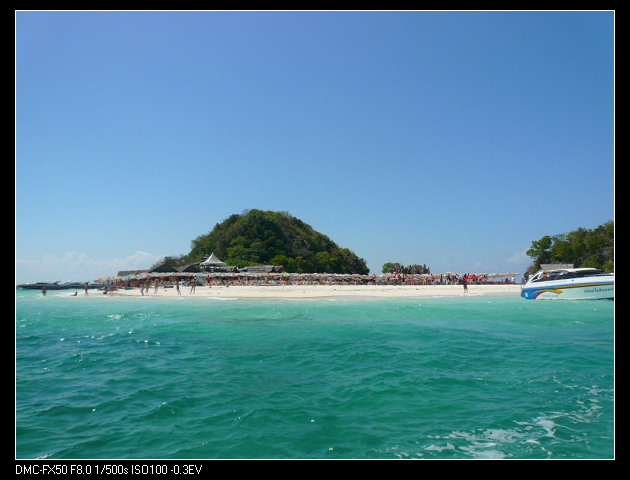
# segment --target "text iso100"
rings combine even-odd
[[[201,474],[202,465],[186,464],[174,464],[170,465],[164,464],[144,464],[142,465],[133,465],[131,469],[131,474],[149,475],[172,474],[176,475],[181,474],[187,475],[192,474]]]

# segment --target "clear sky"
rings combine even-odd
[[[15,16],[15,235],[16,283],[43,281],[84,281],[115,274],[120,269],[147,269],[162,256],[188,253],[193,239],[212,230],[215,224],[248,208],[288,212],[366,260],[371,271],[379,274],[384,262],[427,264],[432,272],[523,273],[532,260],[524,254],[534,240],[584,227],[591,229],[614,218],[614,82],[615,12],[16,12]]]

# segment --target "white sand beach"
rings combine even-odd
[[[497,285],[469,285],[467,294],[462,285],[414,285],[404,286],[382,285],[273,285],[241,286],[197,286],[192,294],[190,286],[180,286],[180,296],[174,288],[159,287],[156,294],[151,286],[148,292],[144,296],[150,297],[159,297],[204,298],[212,297],[221,298],[274,299],[311,299],[324,298],[357,299],[416,298],[475,296],[520,296],[521,285],[505,284]],[[113,297],[143,297],[139,288],[119,288],[113,293]],[[90,290],[89,295],[104,296],[101,291]]]

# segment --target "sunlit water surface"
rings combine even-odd
[[[614,301],[527,301],[517,297],[439,298],[417,300],[309,301],[130,298],[69,296],[69,292],[16,290],[16,457],[54,459],[322,458],[614,458]]]

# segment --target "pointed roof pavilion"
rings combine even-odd
[[[216,257],[214,253],[212,253],[207,259],[200,263],[200,266],[208,266],[223,267],[227,265],[225,262],[223,262]]]

